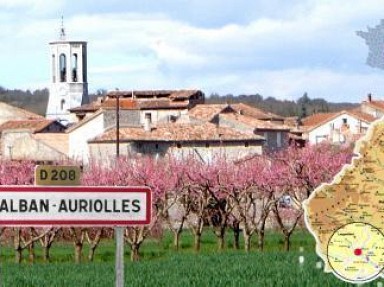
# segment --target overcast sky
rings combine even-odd
[[[50,78],[48,42],[59,39],[60,21],[63,14],[68,40],[84,40],[88,42],[89,91],[94,91],[101,88],[126,90],[137,89],[172,89],[197,88],[209,95],[214,92],[221,94],[261,93],[265,98],[271,96],[281,99],[295,100],[306,92],[312,98],[320,97],[335,102],[345,101],[360,102],[370,92],[377,98],[384,98],[384,71],[366,65],[368,49],[363,39],[354,32],[378,25],[383,15],[384,0],[307,0],[110,0],[106,1],[88,0],[0,0],[0,36],[2,40],[0,47],[0,85],[6,88],[34,89],[48,86]]]

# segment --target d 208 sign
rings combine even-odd
[[[107,186],[103,187],[75,186],[70,187],[52,186],[0,186],[0,226],[33,226],[42,225],[49,226],[53,225],[68,226],[80,225],[83,226],[110,226],[143,225],[150,223],[151,215],[151,190],[146,187],[113,187]]]
[[[76,166],[65,166],[43,165],[37,165],[35,169],[35,185],[66,186],[71,186],[80,185],[80,176],[81,172],[80,167]]]

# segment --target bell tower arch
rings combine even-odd
[[[60,33],[60,39],[49,43],[50,53],[51,76],[49,94],[49,98],[46,113],[46,118],[51,119],[56,119],[60,121],[64,124],[68,124],[75,121],[70,115],[69,109],[71,109],[89,103],[87,75],[87,42],[83,41],[67,41],[63,22]]]

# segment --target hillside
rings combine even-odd
[[[26,91],[17,89],[12,90],[6,89],[0,86],[0,102],[4,102],[13,106],[25,109],[40,115],[45,115],[46,111],[47,104],[48,102],[49,92],[48,88],[33,91],[27,90]],[[105,95],[106,91],[104,90],[99,90],[94,94],[89,95],[91,101],[95,99],[99,96]]]
[[[314,113],[325,112],[332,112],[346,109],[350,109],[358,106],[358,104],[352,103],[332,103],[320,98],[310,99],[306,93],[296,101],[280,100],[272,97],[268,97],[264,99],[262,95],[257,94],[247,95],[242,94],[237,96],[229,95],[222,96],[218,94],[213,94],[207,97],[206,98],[206,103],[237,103],[242,102],[282,116],[299,116],[304,117]],[[45,115],[46,108],[49,94],[49,90],[46,88],[39,90],[31,91],[29,90],[25,91],[17,89],[13,90],[6,89],[0,86],[0,101],[28,110],[41,115]],[[99,89],[96,93],[89,95],[91,101],[99,96],[102,96],[106,94],[106,90]]]
[[[306,93],[296,101],[284,100],[279,100],[272,97],[268,97],[264,99],[262,95],[258,94],[248,95],[237,95],[239,96],[228,95],[222,96],[217,94],[213,94],[206,98],[206,103],[237,103],[242,102],[282,116],[288,117],[289,116],[298,116],[305,117],[315,113],[326,112],[333,112],[343,110],[351,109],[359,106],[359,104],[346,102],[340,103],[336,103],[328,102],[321,98],[310,99]]]

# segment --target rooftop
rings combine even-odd
[[[236,104],[232,104],[230,105],[237,113],[248,116],[253,117],[260,120],[281,120],[281,122],[284,118],[278,115],[268,112],[262,110],[258,108],[242,103],[238,103]]]
[[[250,116],[237,114],[233,113],[229,113],[225,114],[221,114],[220,117],[226,119],[226,120],[235,121],[242,123],[251,127],[255,129],[266,130],[268,130],[289,131],[290,127],[285,125],[277,124],[273,122],[266,121],[255,118]]]
[[[41,119],[21,120],[11,120],[6,122],[1,125],[0,126],[0,132],[6,130],[25,129],[29,130],[33,133],[36,133],[41,131],[47,127],[51,124],[55,122],[55,120],[48,120],[43,118]]]
[[[228,104],[199,104],[189,110],[188,114],[192,117],[198,119],[206,121],[210,121],[218,114],[222,112],[226,109],[230,107]]]
[[[168,98],[172,100],[186,100],[197,97],[200,97],[204,94],[199,90],[147,90],[139,91],[134,90],[130,91],[112,91],[108,92],[107,97],[114,98],[118,96],[122,98],[141,99],[145,99]]]
[[[173,142],[202,141],[242,141],[246,140],[257,141],[261,141],[265,139],[258,135],[242,133],[230,128],[219,127],[211,123],[206,122],[202,124],[170,123],[160,124],[148,131],[146,131],[142,128],[120,128],[120,140],[125,141],[140,141]],[[108,130],[100,136],[88,142],[114,142],[116,138],[116,129],[113,128]]]
[[[375,120],[374,116],[361,112],[358,107],[357,109],[348,110],[344,110],[339,112],[333,113],[322,113],[314,114],[303,119],[302,120],[302,121],[304,128],[308,129],[312,129],[326,123],[327,122],[335,118],[340,115],[347,114],[358,119],[363,121],[369,123],[373,122]]]

